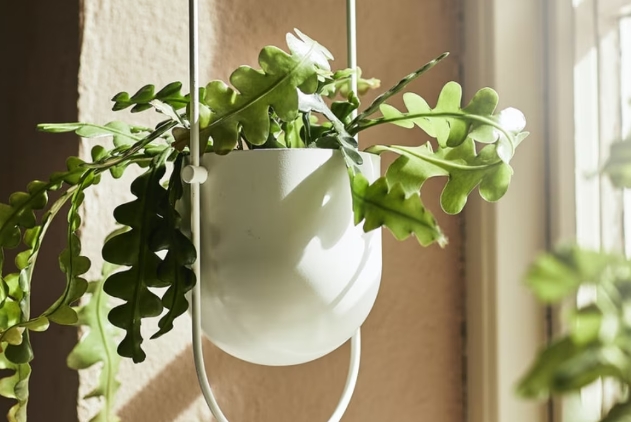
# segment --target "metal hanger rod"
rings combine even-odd
[[[205,182],[207,175],[207,170],[200,166],[199,111],[199,0],[189,0],[190,84],[190,96],[191,100],[190,109],[190,165],[185,168],[182,175],[185,182],[190,183],[191,201],[191,228],[193,244],[198,252],[198,256],[192,268],[196,276],[197,281],[192,293],[192,340],[195,366],[200,387],[205,400],[212,414],[218,422],[228,422],[219,405],[213,393],[207,376],[203,354],[203,335],[201,325],[201,261],[202,257],[200,233],[201,227],[200,184]],[[339,422],[347,409],[356,385],[360,366],[361,342],[359,328],[351,339],[351,347],[349,371],[342,396],[329,422]],[[357,69],[356,34],[356,17],[355,0],[347,0],[347,13],[348,67]],[[351,81],[353,91],[357,93],[357,75],[353,74]]]

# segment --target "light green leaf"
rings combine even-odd
[[[611,145],[609,157],[602,171],[608,176],[615,187],[622,188],[631,188],[631,140],[627,140],[620,142],[616,142]]]
[[[480,195],[487,201],[497,201],[505,194],[509,186],[513,172],[511,167],[500,160],[493,145],[486,146],[476,155],[474,140],[469,139],[457,147],[453,148],[440,148],[435,153],[429,143],[418,147],[392,146],[375,146],[368,149],[369,152],[378,153],[389,151],[402,155],[388,169],[386,177],[390,185],[400,184],[408,196],[418,192],[426,180],[432,177],[447,176],[448,180],[441,195],[441,206],[446,213],[453,214],[461,212],[467,201],[468,196],[475,188],[479,186]]]
[[[348,131],[353,134],[379,124],[389,123],[411,129],[414,125],[421,127],[429,136],[436,138],[441,148],[456,148],[469,139],[479,142],[495,144],[497,156],[506,163],[510,161],[518,144],[526,137],[521,134],[525,126],[525,119],[522,113],[518,110],[511,108],[504,110],[497,115],[493,114],[498,102],[498,97],[495,91],[489,88],[485,88],[478,91],[466,107],[461,109],[462,89],[457,82],[449,82],[443,88],[440,94],[435,108],[431,109],[425,100],[416,94],[410,93],[404,94],[404,101],[408,111],[404,113],[389,105],[382,104],[380,108],[383,117],[373,120],[355,120]]]
[[[426,246],[434,242],[443,247],[446,243],[446,239],[437,224],[433,216],[423,205],[417,193],[408,197],[400,184],[389,187],[385,178],[381,178],[371,185],[360,172],[352,176],[351,185],[356,226],[364,221],[363,230],[367,232],[383,226],[388,228],[398,240],[403,240],[413,234],[422,246]]]
[[[96,364],[101,364],[98,386],[83,398],[98,397],[103,397],[103,405],[98,413],[90,422],[116,422],[120,420],[114,413],[115,396],[120,384],[117,379],[120,362],[120,357],[116,351],[116,339],[122,332],[108,322],[107,315],[110,309],[107,296],[103,292],[103,280],[89,283],[88,291],[91,295],[87,303],[78,310],[79,322],[88,332],[81,339],[68,356],[67,363],[70,368],[77,370],[86,369]]]
[[[129,146],[136,142],[140,141],[142,137],[135,135],[128,124],[118,121],[113,121],[103,126],[89,123],[57,124],[52,124],[48,123],[38,125],[38,130],[51,133],[74,132],[80,137],[87,138],[114,137],[114,146]]]
[[[327,61],[333,58],[328,50],[297,30],[298,38],[292,34],[287,34],[287,41],[291,54],[286,53],[278,48],[269,46],[264,48],[259,55],[260,71],[243,65],[231,74],[230,81],[234,89],[220,81],[214,81],[208,84],[206,91],[205,102],[211,109],[211,117],[209,126],[203,130],[203,138],[212,137],[215,152],[222,154],[228,153],[236,147],[240,131],[252,145],[261,145],[267,141],[270,130],[269,111],[271,107],[278,117],[285,122],[294,121],[298,116],[298,89],[307,94],[314,93],[318,86],[318,72],[331,70]]]
[[[598,284],[604,279],[612,277],[615,271],[620,271],[620,266],[629,272],[630,264],[624,262],[623,257],[581,249],[577,247],[562,247],[551,253],[542,255],[532,264],[527,274],[525,282],[538,298],[545,303],[556,303],[576,292],[581,285]]]
[[[8,360],[4,354],[0,352],[0,369],[12,371],[11,375],[0,379],[0,396],[15,400],[17,403],[11,407],[7,415],[8,422],[27,422],[27,407],[29,395],[28,385],[31,372],[31,368],[29,364],[15,364]]]

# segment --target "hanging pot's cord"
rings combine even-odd
[[[205,168],[200,166],[199,109],[199,65],[198,32],[198,0],[189,0],[190,82],[191,104],[190,111],[191,133],[190,139],[191,159],[191,164],[182,170],[182,179],[191,185],[191,228],[193,244],[198,252],[198,256],[193,266],[197,281],[192,293],[192,340],[195,366],[201,390],[209,409],[217,422],[228,422],[219,405],[212,391],[206,372],[203,354],[203,337],[201,325],[201,266],[200,262],[202,258],[200,232],[200,184],[206,182],[207,172]],[[351,351],[349,371],[342,396],[329,422],[339,422],[344,414],[349,404],[356,385],[360,366],[361,342],[359,328],[351,339]],[[347,0],[348,19],[349,67],[356,68],[356,53],[355,0]],[[352,89],[357,93],[357,74],[352,77]]]

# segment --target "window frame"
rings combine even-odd
[[[498,204],[488,204],[473,195],[466,209],[465,245],[467,304],[467,422],[552,422],[556,409],[544,403],[521,400],[515,393],[515,385],[548,336],[548,313],[525,288],[522,282],[524,273],[536,255],[561,239],[573,239],[575,230],[574,215],[574,178],[573,154],[562,154],[563,149],[573,145],[573,114],[572,103],[573,81],[565,76],[568,66],[572,75],[573,49],[564,48],[573,40],[571,0],[465,0],[464,5],[464,79],[465,95],[468,99],[482,86],[494,87],[501,95],[500,106],[515,106],[525,113],[531,135],[521,146],[513,162],[515,173],[509,192]],[[558,17],[568,16],[568,22]]]

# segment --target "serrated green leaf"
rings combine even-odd
[[[113,215],[120,224],[130,227],[129,231],[110,238],[104,245],[102,253],[105,260],[113,264],[129,266],[129,269],[113,274],[106,280],[104,289],[107,294],[122,299],[125,303],[112,309],[109,314],[109,320],[116,326],[122,328],[126,331],[125,337],[119,345],[118,351],[121,356],[133,358],[134,362],[142,362],[146,356],[141,347],[143,340],[140,329],[142,318],[159,316],[164,308],[160,298],[150,291],[148,287],[165,287],[169,285],[158,278],[158,267],[161,261],[150,247],[151,236],[163,221],[160,215],[160,206],[168,192],[161,186],[160,181],[165,172],[164,162],[153,163],[151,168],[132,183],[131,190],[137,199],[116,208]]]
[[[31,372],[31,368],[29,364],[15,364],[9,361],[3,353],[0,353],[0,370],[9,370],[13,374],[0,379],[0,395],[7,398],[15,400],[17,403],[12,406],[8,412],[7,417],[8,422],[27,422],[27,407],[29,395],[28,385]]]
[[[498,158],[494,145],[489,145],[485,147],[476,155],[474,140],[469,139],[455,148],[440,148],[435,153],[429,143],[418,147],[392,146],[377,146],[369,148],[369,152],[380,153],[388,151],[401,155],[388,169],[386,177],[390,185],[400,184],[408,195],[418,192],[427,179],[439,176],[448,177],[448,181],[445,186],[441,195],[441,206],[446,213],[456,214],[462,211],[469,195],[475,188],[479,186],[480,195],[487,201],[497,201],[505,194],[509,186],[513,172],[511,167]]]
[[[398,240],[403,240],[413,234],[422,246],[426,246],[435,242],[442,246],[446,245],[446,239],[438,226],[434,217],[423,205],[417,193],[408,197],[400,184],[389,187],[385,177],[380,178],[370,186],[368,181],[360,172],[352,176],[351,185],[353,200],[353,207],[356,225],[364,221],[363,230],[367,232],[383,226],[388,228]]]
[[[184,156],[179,155],[174,164],[174,168],[169,181],[167,195],[162,198],[161,209],[160,213],[163,217],[163,223],[159,225],[152,235],[152,247],[155,252],[167,250],[165,258],[159,265],[157,271],[158,278],[169,286],[162,298],[162,304],[168,311],[159,321],[159,331],[153,335],[152,339],[157,338],[172,330],[174,320],[186,312],[188,308],[188,303],[186,295],[194,286],[196,281],[195,274],[190,268],[197,258],[197,253],[193,244],[180,230],[180,224],[181,218],[176,209],[177,202],[182,198],[184,192],[180,174],[182,169]]]
[[[103,280],[89,283],[88,291],[91,295],[87,303],[78,310],[79,322],[88,331],[68,355],[67,364],[71,369],[80,370],[86,369],[96,364],[102,364],[100,370],[99,381],[94,390],[87,394],[84,398],[97,397],[103,397],[103,403],[99,413],[90,421],[97,422],[114,422],[119,421],[113,410],[116,394],[120,384],[117,379],[120,362],[120,357],[116,350],[116,339],[122,332],[108,322],[107,315],[110,309],[107,298],[103,291]]]
[[[436,138],[441,148],[456,148],[469,139],[479,142],[494,144],[496,154],[503,162],[508,163],[512,157],[517,146],[526,136],[522,131],[526,124],[524,116],[519,110],[512,108],[506,109],[497,114],[493,114],[498,102],[497,92],[489,88],[480,89],[465,108],[461,108],[462,89],[457,82],[449,82],[442,89],[435,108],[431,109],[424,99],[413,93],[404,93],[404,101],[407,109],[405,113],[387,104],[381,104],[380,108],[383,116],[375,120],[355,120],[348,131],[352,134],[379,124],[389,123],[408,128],[418,126],[430,136]]]
[[[631,140],[624,140],[626,141],[616,142],[611,145],[609,157],[602,171],[608,176],[614,186],[618,188],[631,188]]]
[[[296,30],[298,37],[287,33],[287,42],[291,55],[275,47],[264,47],[259,56],[260,70],[245,66],[239,68],[229,77],[234,89],[220,81],[214,81],[208,84],[204,102],[212,109],[210,124],[203,131],[204,137],[212,136],[215,153],[226,154],[235,148],[241,129],[247,141],[254,145],[261,145],[267,141],[270,130],[269,111],[271,107],[278,117],[285,122],[294,121],[298,116],[298,90],[310,94],[316,91],[318,84],[318,71],[323,70],[330,70],[328,62],[332,57],[326,49],[305,35]]]

